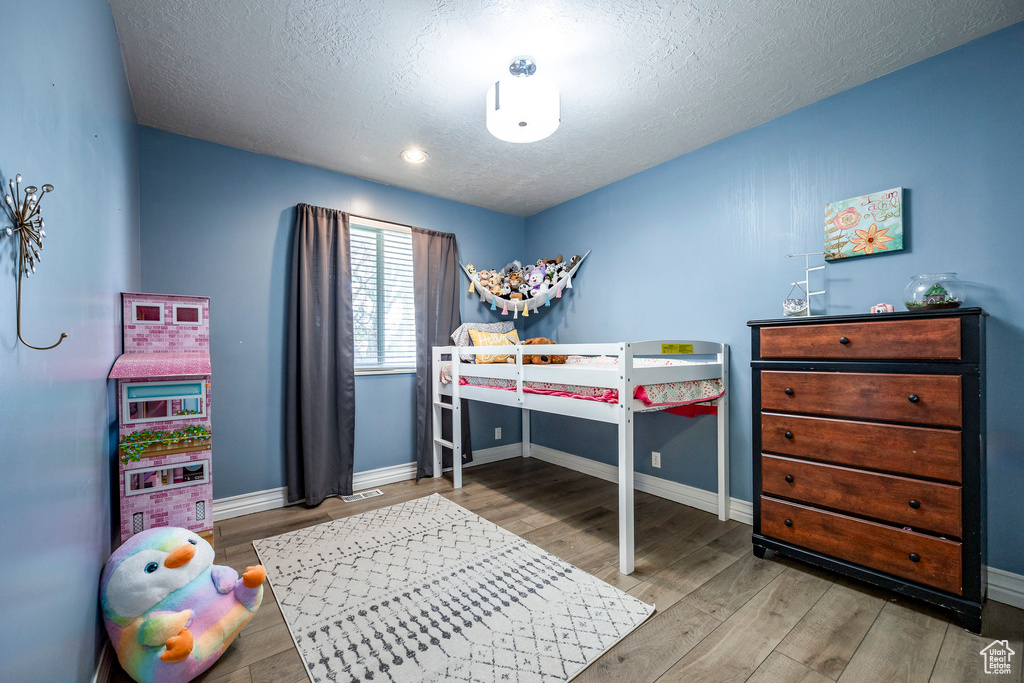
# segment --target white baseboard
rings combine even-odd
[[[752,502],[747,501],[730,496],[730,502],[729,506],[730,512],[730,518],[739,522],[752,526],[753,524],[753,506]]]
[[[634,489],[705,511],[717,514],[718,508],[718,498],[716,493],[642,473],[634,473]],[[617,482],[618,467],[536,444],[531,446],[531,455],[539,459],[612,482]],[[748,525],[752,524],[752,503],[735,498],[730,498],[730,518]]]
[[[355,492],[416,478],[416,463],[411,462],[403,464],[354,473],[352,490]]]
[[[112,677],[114,660],[114,652],[111,644],[108,640],[101,651],[97,664],[92,683],[109,683]]]
[[[464,465],[463,469],[471,467],[514,458],[522,456],[522,446],[520,442],[513,443],[479,450],[474,450],[472,462]],[[449,467],[442,471],[448,472],[453,469]]]
[[[258,512],[280,508],[289,505],[287,501],[287,487],[278,488],[255,492],[219,499],[213,500],[213,520],[216,522]]]
[[[213,518],[215,522],[267,510],[277,509],[301,502],[288,503],[286,486],[272,489],[213,500]],[[416,464],[411,462],[403,464],[354,473],[353,478],[353,492],[358,491],[416,478]],[[517,443],[473,451],[473,462],[464,466],[466,468],[521,456],[521,444]]]
[[[1024,609],[1024,575],[1009,572],[988,566],[988,598],[1017,608]]]

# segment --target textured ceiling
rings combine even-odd
[[[403,0],[111,0],[139,123],[154,127],[521,216],[534,213],[1023,19],[1022,0],[683,0],[676,2],[573,0]],[[539,72],[556,81],[561,91],[561,127],[548,139],[523,146],[493,139],[485,127],[484,102],[488,85],[505,73],[510,58],[523,53],[536,57]],[[427,150],[430,161],[417,167],[400,160],[399,153],[410,146]]]

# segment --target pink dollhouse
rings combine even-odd
[[[137,293],[122,293],[124,353],[117,359],[108,377],[117,381],[119,429],[119,481],[122,543],[134,534],[151,527],[178,526],[193,531],[212,543],[212,457],[209,337],[209,298]]]

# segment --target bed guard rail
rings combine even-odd
[[[470,375],[476,377],[516,381],[517,393],[521,396],[523,382],[549,382],[612,389],[622,388],[625,380],[631,385],[691,381],[722,378],[727,362],[728,344],[713,342],[689,340],[655,340],[651,341],[580,344],[520,345],[453,347],[433,347],[434,381],[439,382],[442,364],[452,358],[452,382],[456,384],[463,375]],[[523,355],[576,355],[617,357],[619,361],[617,365],[593,366],[536,365],[523,363]],[[634,358],[653,356],[689,357],[694,356],[713,356],[714,360],[699,361],[695,364],[645,367],[636,365]],[[515,361],[504,363],[469,363],[461,360],[458,355],[507,355]],[[619,372],[619,368],[629,368],[631,372],[623,374]]]

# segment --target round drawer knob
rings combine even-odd
[[[786,439],[793,439],[793,435],[791,431],[786,431],[784,435]]]
[[[920,558],[921,559],[919,555],[915,553],[910,553],[909,558],[912,562],[916,562],[914,563],[920,562]]]
[[[784,522],[785,526],[790,527],[794,526],[792,520],[788,519],[787,518]]]
[[[912,403],[918,403],[920,400],[919,396],[913,394],[908,397],[908,400]]]
[[[788,483],[793,483],[794,479],[792,475],[786,475],[785,477],[785,481]]]
[[[921,505],[919,501],[915,500],[910,500],[909,502],[909,506],[914,509],[919,509]]]
[[[788,387],[786,388],[785,389],[785,394],[791,396],[794,394],[794,390],[792,388]]]
[[[844,337],[840,337],[839,342],[844,345],[848,345],[850,341],[847,337],[843,336]]]

